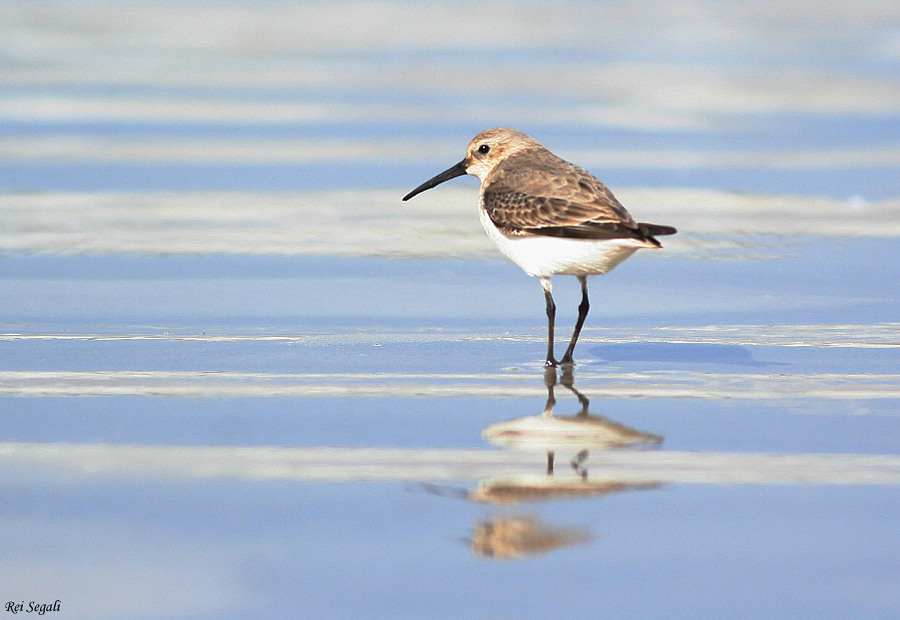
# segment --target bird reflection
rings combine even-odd
[[[608,476],[594,479],[589,476],[588,459],[591,451],[658,446],[663,441],[663,437],[634,429],[590,412],[588,398],[574,386],[574,376],[570,367],[563,366],[561,376],[557,375],[557,367],[547,367],[543,376],[548,396],[541,415],[519,418],[491,425],[482,435],[493,444],[512,449],[531,449],[546,453],[546,473],[542,475],[518,476],[481,481],[476,489],[465,493],[468,500],[481,503],[507,506],[527,502],[594,497],[630,490],[654,489],[661,485],[655,481],[617,480]],[[510,559],[520,558],[590,541],[591,535],[584,527],[556,527],[543,523],[537,516],[500,515],[477,522],[471,542],[472,552],[483,557]],[[554,416],[557,385],[562,385],[577,398],[580,408],[576,414],[568,416]],[[556,454],[564,450],[571,452],[570,469],[562,473],[555,471]]]
[[[555,527],[549,526],[532,516],[505,516],[478,521],[471,542],[472,552],[479,556],[500,559],[517,559],[542,554],[562,547],[589,542],[592,537],[584,527]]]
[[[584,480],[588,478],[586,464],[590,449],[601,450],[655,446],[663,442],[663,437],[639,431],[599,415],[590,414],[590,401],[583,393],[574,387],[574,375],[571,368],[564,368],[561,376],[557,379],[557,368],[548,367],[543,375],[548,396],[542,415],[519,418],[492,425],[483,431],[483,436],[493,444],[507,448],[547,450],[547,475],[554,474],[555,454],[558,450],[567,449],[577,451],[570,464],[575,472]],[[576,396],[581,408],[574,416],[555,416],[553,411],[556,404],[555,388],[558,382]]]

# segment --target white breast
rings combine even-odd
[[[483,208],[479,208],[480,220],[487,234],[504,255],[522,268],[529,276],[548,277],[554,275],[572,275],[576,276],[599,275],[607,273],[639,249],[656,247],[635,239],[587,240],[556,237],[506,235],[495,226]]]

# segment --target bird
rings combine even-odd
[[[480,178],[479,205],[480,221],[488,236],[504,255],[530,275],[539,278],[545,298],[548,327],[548,339],[545,363],[548,367],[574,363],[574,349],[590,308],[587,284],[588,276],[606,274],[640,248],[658,249],[663,247],[656,237],[675,234],[677,230],[670,226],[636,222],[607,186],[586,170],[555,155],[533,138],[518,130],[500,127],[482,131],[470,141],[463,160],[421,184],[403,197],[404,201],[451,179],[468,174]],[[561,359],[554,358],[554,334],[556,307],[552,294],[551,275],[569,275],[577,277],[581,286],[582,297],[573,333]]]

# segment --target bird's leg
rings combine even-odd
[[[553,353],[554,337],[554,330],[556,307],[552,297],[552,287],[550,279],[543,276],[540,280],[545,295],[546,303],[546,311],[548,319],[548,345],[545,366],[557,366],[557,362],[554,357]]]
[[[560,363],[566,364],[573,363],[573,354],[575,346],[586,318],[590,307],[587,290],[587,276],[578,276],[582,291],[582,300],[578,307],[578,317],[572,337]]]

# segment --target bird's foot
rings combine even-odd
[[[574,366],[575,364],[572,354],[566,353],[563,357],[558,363],[558,365],[567,366]]]

